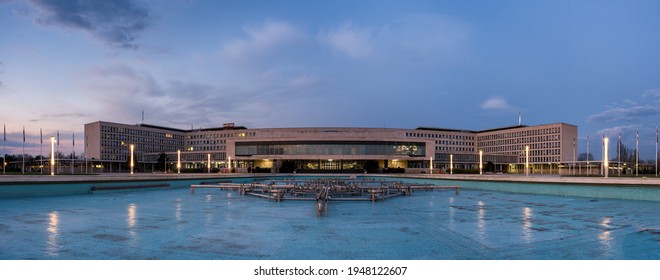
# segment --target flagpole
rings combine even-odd
[[[573,146],[573,154],[572,175],[575,175],[575,167],[577,159],[576,156],[576,140],[574,137]]]
[[[605,143],[605,138],[603,133],[601,144],[601,154],[602,158],[601,165],[600,171],[601,169],[601,176],[603,176],[605,171],[605,165],[604,167],[605,157],[604,151]]]
[[[56,162],[58,161],[59,153],[59,146],[60,142],[59,135],[59,129],[57,132],[57,140],[56,138],[57,145],[55,157],[56,157]],[[57,166],[57,173],[58,175],[61,171],[61,164],[56,164]]]
[[[40,127],[40,174],[43,175],[43,137],[42,130]]]
[[[84,146],[84,150],[85,168],[85,174],[89,173],[88,172],[88,165],[87,158],[88,160],[87,152],[88,140],[87,140],[88,138],[86,134],[85,137]]]
[[[620,152],[621,140],[621,131],[619,128],[618,135],[618,149],[617,153],[618,163],[618,175],[621,176],[621,160],[620,156],[621,156]]]
[[[23,125],[23,137],[22,154],[22,173],[24,176],[25,172],[25,128]]]
[[[635,155],[636,159],[635,170],[636,171],[635,174],[636,178],[638,175],[638,153],[639,155],[638,146],[638,128],[636,128],[636,144]]]
[[[72,150],[71,167],[71,172],[72,176],[74,174],[75,154],[75,133],[72,133]]]
[[[3,175],[6,175],[6,126],[7,125],[3,124]]]

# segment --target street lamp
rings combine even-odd
[[[483,167],[483,152],[481,149],[479,152],[479,174],[482,175]]]
[[[604,138],[604,159],[603,157],[604,165],[604,177],[607,178],[608,178],[609,168],[608,149],[609,138]]]
[[[430,170],[430,174],[434,173],[433,172],[433,157],[430,157],[430,164],[429,168]]]
[[[529,147],[528,145],[526,146],[525,147],[526,160],[525,163],[525,172],[526,176],[529,176]]]
[[[180,174],[181,167],[180,156],[180,152],[182,151],[178,150],[177,151],[177,173]]]
[[[453,174],[453,154],[450,154],[450,174]]]
[[[54,176],[55,164],[55,154],[54,149],[55,137],[53,136],[50,137],[51,143],[51,153],[50,162],[51,176]]]
[[[130,174],[133,175],[134,171],[134,144],[131,144],[130,147]]]

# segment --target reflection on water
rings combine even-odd
[[[523,208],[523,224],[522,228],[523,230],[523,236],[524,240],[528,243],[531,242],[532,238],[532,224],[531,220],[532,216],[532,209],[528,207],[524,207],[526,208]]]
[[[483,240],[485,236],[485,218],[484,220],[485,212],[484,206],[485,204],[481,201],[479,201],[478,204],[478,217],[477,215],[478,221],[478,234],[480,239]]]
[[[181,221],[182,217],[181,214],[182,206],[181,199],[177,199],[176,201],[175,208],[175,217],[176,221]]]
[[[454,202],[454,198],[450,196],[449,201],[450,206],[449,209],[449,229],[453,230],[455,229],[454,222],[455,209],[452,206]]]
[[[605,230],[597,235],[598,238],[600,243],[602,244],[607,255],[612,251],[612,246],[611,242],[612,240],[610,228],[611,228],[611,217],[604,217],[600,224],[601,226],[605,228]]]
[[[206,226],[209,227],[212,225],[213,215],[213,211],[212,211],[207,208],[205,210]],[[207,194],[206,197],[206,201],[208,204],[212,203],[213,199],[212,195],[211,194]]]
[[[233,205],[232,204],[231,200],[232,196],[232,193],[230,192],[228,192],[227,195],[226,205],[229,206]]]
[[[49,213],[49,225],[47,229],[48,232],[47,253],[54,256],[58,255],[58,250],[59,244],[58,246],[59,228],[59,217],[57,211],[53,211]]]
[[[133,228],[136,224],[136,213],[137,211],[136,206],[134,203],[130,203],[128,209],[128,216],[127,220],[128,226],[129,228]]]
[[[135,242],[137,237],[137,233],[135,228],[137,221],[137,207],[134,203],[130,203],[128,207],[128,213],[127,222],[129,231],[129,235],[131,238],[131,242],[134,246],[134,242]]]

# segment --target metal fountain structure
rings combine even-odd
[[[277,180],[271,179],[246,183],[229,183],[223,182],[191,185],[190,190],[192,194],[199,188],[236,191],[242,195],[249,195],[267,199],[271,201],[280,202],[289,200],[294,201],[316,201],[317,216],[326,216],[329,201],[362,201],[375,202],[399,196],[410,196],[416,191],[454,190],[456,195],[460,195],[460,186],[440,186],[428,184],[408,184],[397,181],[378,180],[366,178],[359,179],[354,177],[349,179],[337,178],[295,179],[281,179]]]

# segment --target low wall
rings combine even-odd
[[[485,180],[479,180],[478,176],[469,177],[465,176],[456,179],[440,178],[436,179],[420,178],[416,176],[405,176],[412,180],[417,180],[421,183],[452,185],[457,185],[463,188],[470,189],[519,193],[551,195],[570,196],[597,198],[626,199],[631,200],[660,201],[660,186],[647,184],[618,184],[566,182],[535,182],[531,180],[527,181]]]

